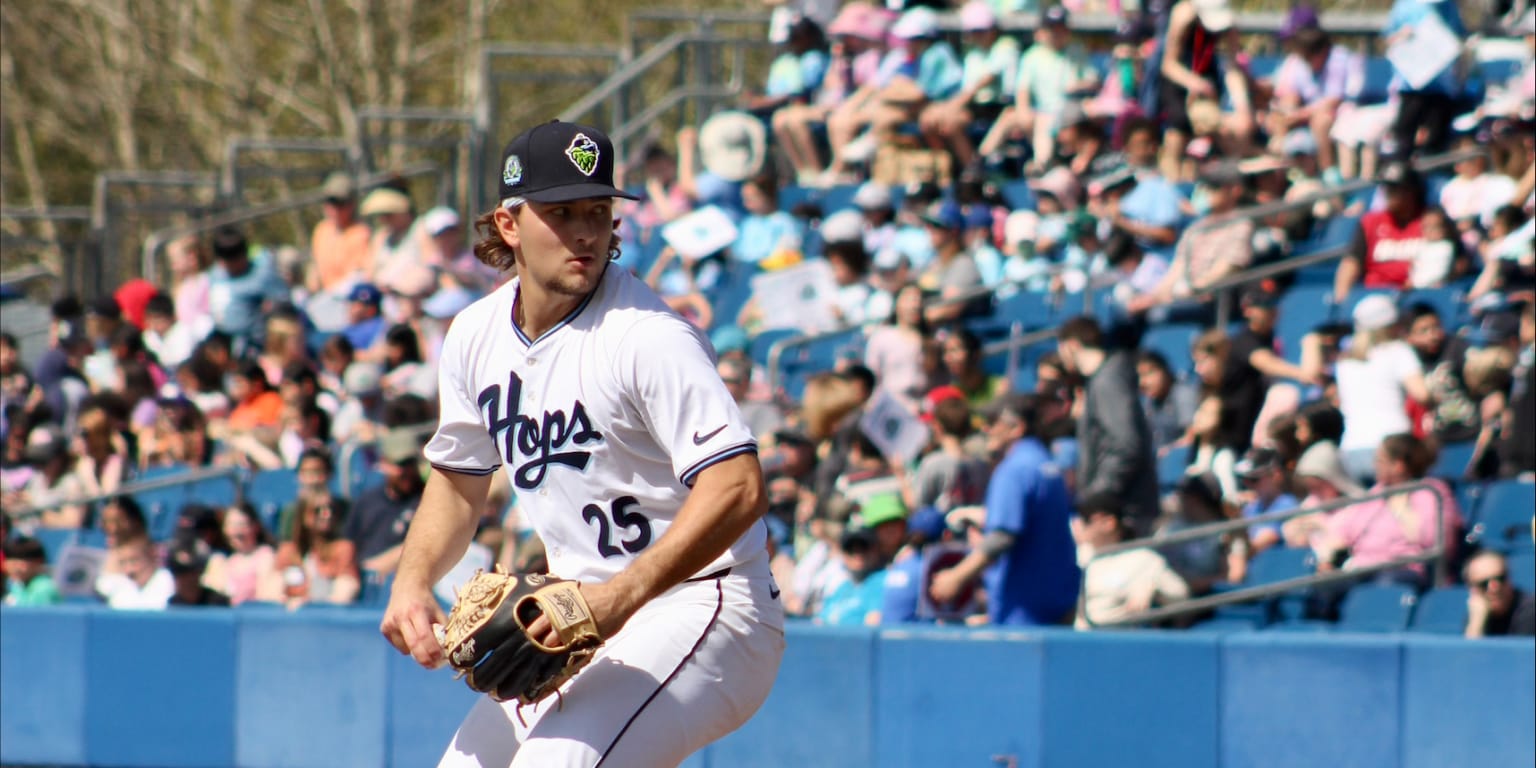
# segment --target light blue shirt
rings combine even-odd
[[[786,212],[776,211],[765,216],[749,215],[740,221],[738,238],[732,246],[732,256],[739,261],[756,264],[768,257],[781,247],[801,249],[804,234],[799,221]]]
[[[930,101],[946,99],[956,94],[962,86],[964,73],[963,68],[952,47],[948,43],[940,41],[932,44],[920,57],[915,81]]]
[[[1183,216],[1179,203],[1183,198],[1177,188],[1159,176],[1153,175],[1138,180],[1135,188],[1125,194],[1120,204],[1121,212],[1127,219],[1152,226],[1181,228]],[[1155,255],[1170,264],[1175,255],[1176,243],[1164,245],[1138,240],[1147,255]]]
[[[233,337],[245,337],[255,331],[262,318],[262,304],[267,301],[282,301],[288,298],[288,287],[272,268],[266,253],[251,254],[249,270],[239,276],[231,276],[221,264],[216,264],[210,271],[209,305],[216,329]]]
[[[881,570],[867,576],[863,581],[856,583],[851,579],[844,581],[824,600],[818,617],[824,625],[851,627],[864,626],[866,615],[881,610],[884,603],[884,587],[886,579],[886,570]]]

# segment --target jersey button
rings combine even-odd
[[[539,494],[544,497],[547,497],[549,494],[547,489],[540,489]]]
[[[537,358],[533,357],[528,357],[525,362],[531,366],[537,364]]]

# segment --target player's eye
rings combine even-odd
[[[569,216],[569,208],[563,206],[550,209],[549,214],[561,218],[565,218]]]

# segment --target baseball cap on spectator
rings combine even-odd
[[[747,352],[750,347],[750,341],[745,331],[734,325],[717,328],[710,336],[710,340],[718,356],[734,352]]]
[[[34,464],[42,464],[67,454],[69,450],[68,440],[62,430],[52,425],[42,425],[32,430],[27,439],[24,456],[27,461]]]
[[[892,26],[890,32],[895,38],[903,40],[912,40],[938,37],[939,32],[938,17],[932,9],[922,6],[906,11]]]
[[[519,199],[550,203],[601,197],[638,198],[614,186],[615,153],[609,137],[595,127],[557,120],[533,126],[512,139],[502,153],[501,200]]]
[[[945,515],[933,506],[924,506],[913,512],[907,522],[909,534],[913,534],[919,537],[926,543],[940,540],[947,526]]]
[[[1115,34],[1115,43],[1120,44],[1139,45],[1151,36],[1148,26],[1141,20],[1125,19],[1117,26]]]
[[[1014,392],[1008,392],[996,397],[981,410],[983,417],[989,422],[995,421],[1006,414],[1026,422],[1033,422],[1039,406],[1039,398],[1033,394]]]
[[[1382,170],[1378,178],[1378,182],[1387,186],[1395,186],[1408,187],[1421,191],[1425,186],[1421,175],[1407,161],[1395,161],[1388,164]]]
[[[1029,187],[1038,194],[1048,194],[1055,198],[1066,210],[1076,209],[1080,203],[1080,186],[1075,174],[1067,167],[1063,166],[1052,170],[1038,178],[1029,182]]]
[[[1088,192],[1091,197],[1097,197],[1124,186],[1135,184],[1136,178],[1133,170],[1127,167],[1122,166],[1094,177],[1088,185]]]
[[[987,204],[979,203],[966,208],[964,218],[964,225],[967,230],[974,229],[983,229],[990,230],[994,223],[993,211]]]
[[[1181,480],[1176,489],[1179,494],[1187,495],[1200,500],[1212,506],[1219,506],[1223,496],[1219,481],[1214,474],[1207,472],[1187,475]]]
[[[948,230],[961,230],[965,224],[964,214],[960,206],[952,201],[940,201],[930,205],[923,215],[923,220],[932,226]]]
[[[1324,481],[1346,496],[1356,496],[1363,495],[1365,490],[1351,479],[1345,470],[1337,447],[1332,442],[1322,441],[1313,444],[1304,451],[1297,462],[1294,474],[1299,478],[1309,477]]]
[[[1228,0],[1194,0],[1194,5],[1197,17],[1202,26],[1212,32],[1222,32],[1230,29],[1235,21],[1235,17]]]
[[[1485,315],[1478,326],[1466,332],[1466,339],[1471,347],[1478,348],[1503,345],[1512,339],[1518,338],[1520,321],[1519,312],[1506,310]]]
[[[158,289],[149,281],[142,278],[132,278],[119,287],[114,296],[125,318],[137,328],[143,331],[145,319],[145,310],[150,298],[158,293]]]
[[[375,363],[357,361],[349,364],[343,374],[343,385],[347,392],[354,396],[375,394],[380,391],[383,373],[381,366]]]
[[[952,385],[943,385],[932,389],[924,396],[922,404],[920,418],[926,423],[932,423],[934,418],[934,410],[939,403],[954,399],[965,400],[964,392]]]
[[[897,270],[905,264],[911,264],[905,254],[893,246],[887,246],[877,251],[872,260],[872,268],[878,272],[889,272]]]
[[[899,495],[894,493],[885,493],[871,496],[863,501],[858,510],[857,519],[860,527],[867,529],[872,529],[882,524],[895,521],[902,521],[907,518],[908,512],[906,506]]]
[[[1360,300],[1351,313],[1356,330],[1367,332],[1377,331],[1393,326],[1398,320],[1398,312],[1395,303],[1389,296],[1381,294],[1372,294]]]
[[[892,208],[894,200],[892,190],[888,185],[872,181],[863,184],[857,189],[852,199],[852,204],[859,209],[864,211],[887,210]]]
[[[966,32],[985,31],[992,29],[997,26],[997,18],[990,3],[983,0],[972,0],[959,9],[959,22],[961,30]]]
[[[857,211],[845,209],[832,214],[822,221],[819,227],[819,231],[825,243],[840,243],[861,241],[863,235],[864,221],[862,215]]]
[[[1045,27],[1052,26],[1060,26],[1065,27],[1069,25],[1070,15],[1067,9],[1061,5],[1053,5],[1045,10],[1041,15],[1041,26]]]
[[[372,305],[377,306],[381,303],[383,296],[379,288],[370,283],[359,283],[352,288],[348,294],[347,298],[349,302],[359,302]]]
[[[1034,211],[1024,210],[1018,210],[1009,214],[1004,225],[1004,242],[1011,250],[1022,244],[1034,242],[1037,236],[1039,217]]]
[[[1254,477],[1282,466],[1282,459],[1278,451],[1270,448],[1254,448],[1235,464],[1234,471],[1238,477]]]
[[[417,461],[421,458],[424,445],[423,433],[414,428],[403,427],[386,430],[379,443],[379,455],[383,461],[393,464],[409,464]]]
[[[1279,40],[1283,42],[1287,41],[1303,30],[1320,28],[1320,19],[1315,8],[1308,4],[1299,4],[1291,9],[1277,35]]]
[[[1220,188],[1233,185],[1240,185],[1246,183],[1245,177],[1235,163],[1227,162],[1215,162],[1202,167],[1199,174],[1199,183],[1209,188]]]
[[[371,192],[364,198],[359,210],[360,216],[367,217],[379,215],[410,213],[411,203],[409,197],[400,191],[389,188],[380,188]]]
[[[123,315],[122,309],[115,298],[108,296],[103,296],[92,301],[87,308],[87,315],[113,320],[121,320]]]
[[[176,541],[166,553],[166,568],[173,575],[201,573],[205,568],[212,552],[208,544],[201,539],[188,537]]]
[[[356,194],[356,190],[351,178],[345,171],[335,171],[327,176],[322,186],[322,191],[326,202],[338,203],[352,200]]]
[[[436,236],[459,226],[461,221],[458,213],[450,207],[438,206],[427,211],[421,218],[421,226],[426,233],[432,236]]]
[[[843,6],[828,28],[828,34],[832,36],[844,36],[857,37],[870,41],[879,42],[885,37],[888,27],[888,16],[867,2],[851,2]]]

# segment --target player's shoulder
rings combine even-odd
[[[511,321],[511,304],[515,296],[515,280],[508,282],[473,302],[454,317],[445,335],[444,348],[467,350],[479,348],[486,349],[496,339],[506,337]],[[506,325],[498,325],[497,318],[503,318]]]
[[[600,321],[597,327],[614,341],[643,339],[659,333],[665,336],[674,332],[695,335],[696,329],[686,320],[670,308],[660,296],[641,280],[624,268],[612,264],[608,269],[599,297]]]

